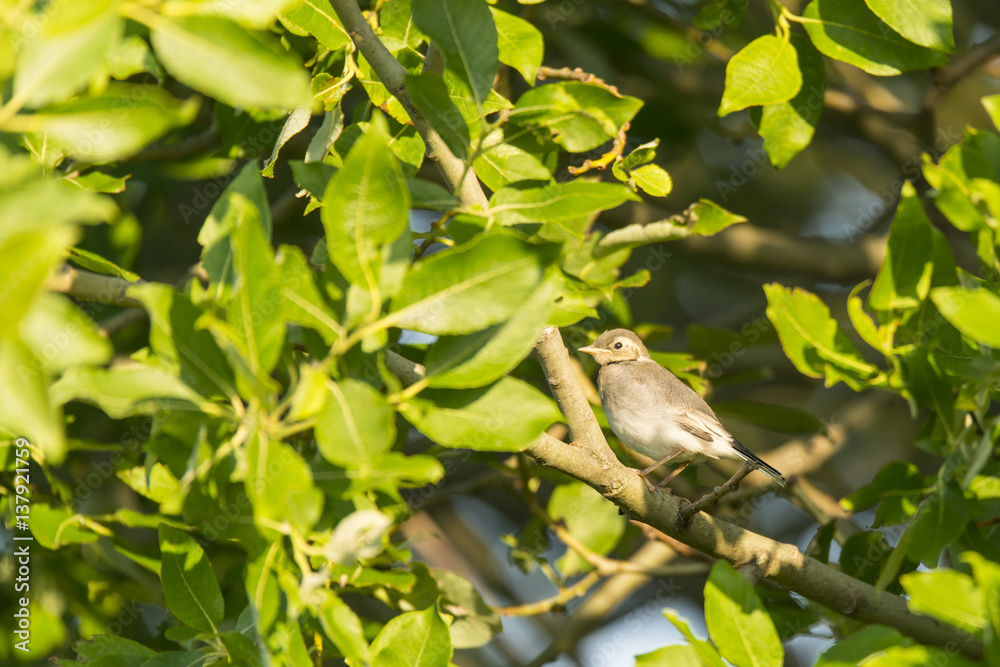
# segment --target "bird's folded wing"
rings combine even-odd
[[[734,440],[732,436],[713,415],[708,415],[700,411],[677,414],[674,419],[679,426],[693,435],[707,442],[713,442],[717,440],[729,441]]]

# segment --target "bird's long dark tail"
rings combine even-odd
[[[759,467],[760,471],[764,473],[783,486],[786,484],[786,481],[780,472],[762,460],[737,441],[734,440],[733,445],[739,455],[746,460],[756,463]]]

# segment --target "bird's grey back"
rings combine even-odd
[[[628,361],[608,364],[601,367],[598,377],[599,389],[602,402],[606,410],[617,412],[623,408],[630,411],[635,411],[637,407],[650,402],[653,397],[660,398],[653,405],[668,405],[678,412],[687,413],[699,413],[712,423],[717,424],[725,431],[723,426],[705,401],[672,373],[655,362],[647,361]]]

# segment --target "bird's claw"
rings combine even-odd
[[[647,487],[650,493],[655,493],[655,489],[651,482],[648,480],[647,475],[643,474],[643,472],[638,470],[633,469],[634,472],[640,477]]]

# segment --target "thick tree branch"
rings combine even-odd
[[[331,0],[334,10],[343,23],[355,46],[364,56],[381,82],[403,105],[417,130],[434,157],[442,174],[465,205],[486,207],[487,200],[472,167],[453,154],[442,138],[422,116],[405,93],[404,79],[407,73],[405,69],[392,55],[376,35],[360,10],[356,0]]]
[[[973,658],[983,656],[983,646],[980,640],[933,618],[912,613],[902,598],[887,592],[879,592],[873,587],[805,555],[796,546],[779,542],[703,513],[697,513],[686,523],[680,511],[686,501],[661,491],[649,492],[638,476],[614,457],[576,380],[558,329],[550,326],[542,332],[535,351],[567,420],[575,442],[568,444],[544,434],[525,451],[539,462],[558,470],[593,487],[618,506],[628,515],[703,553],[728,560],[737,567],[745,567],[839,613],[864,622],[888,625],[925,643],[949,647]],[[387,356],[387,366],[394,372],[409,367],[412,373],[413,363],[390,352]]]
[[[121,278],[93,273],[85,270],[77,269],[67,264],[63,264],[50,276],[47,286],[50,290],[67,294],[81,300],[123,306],[139,308],[143,305],[136,299],[126,296],[127,287],[137,284]]]

